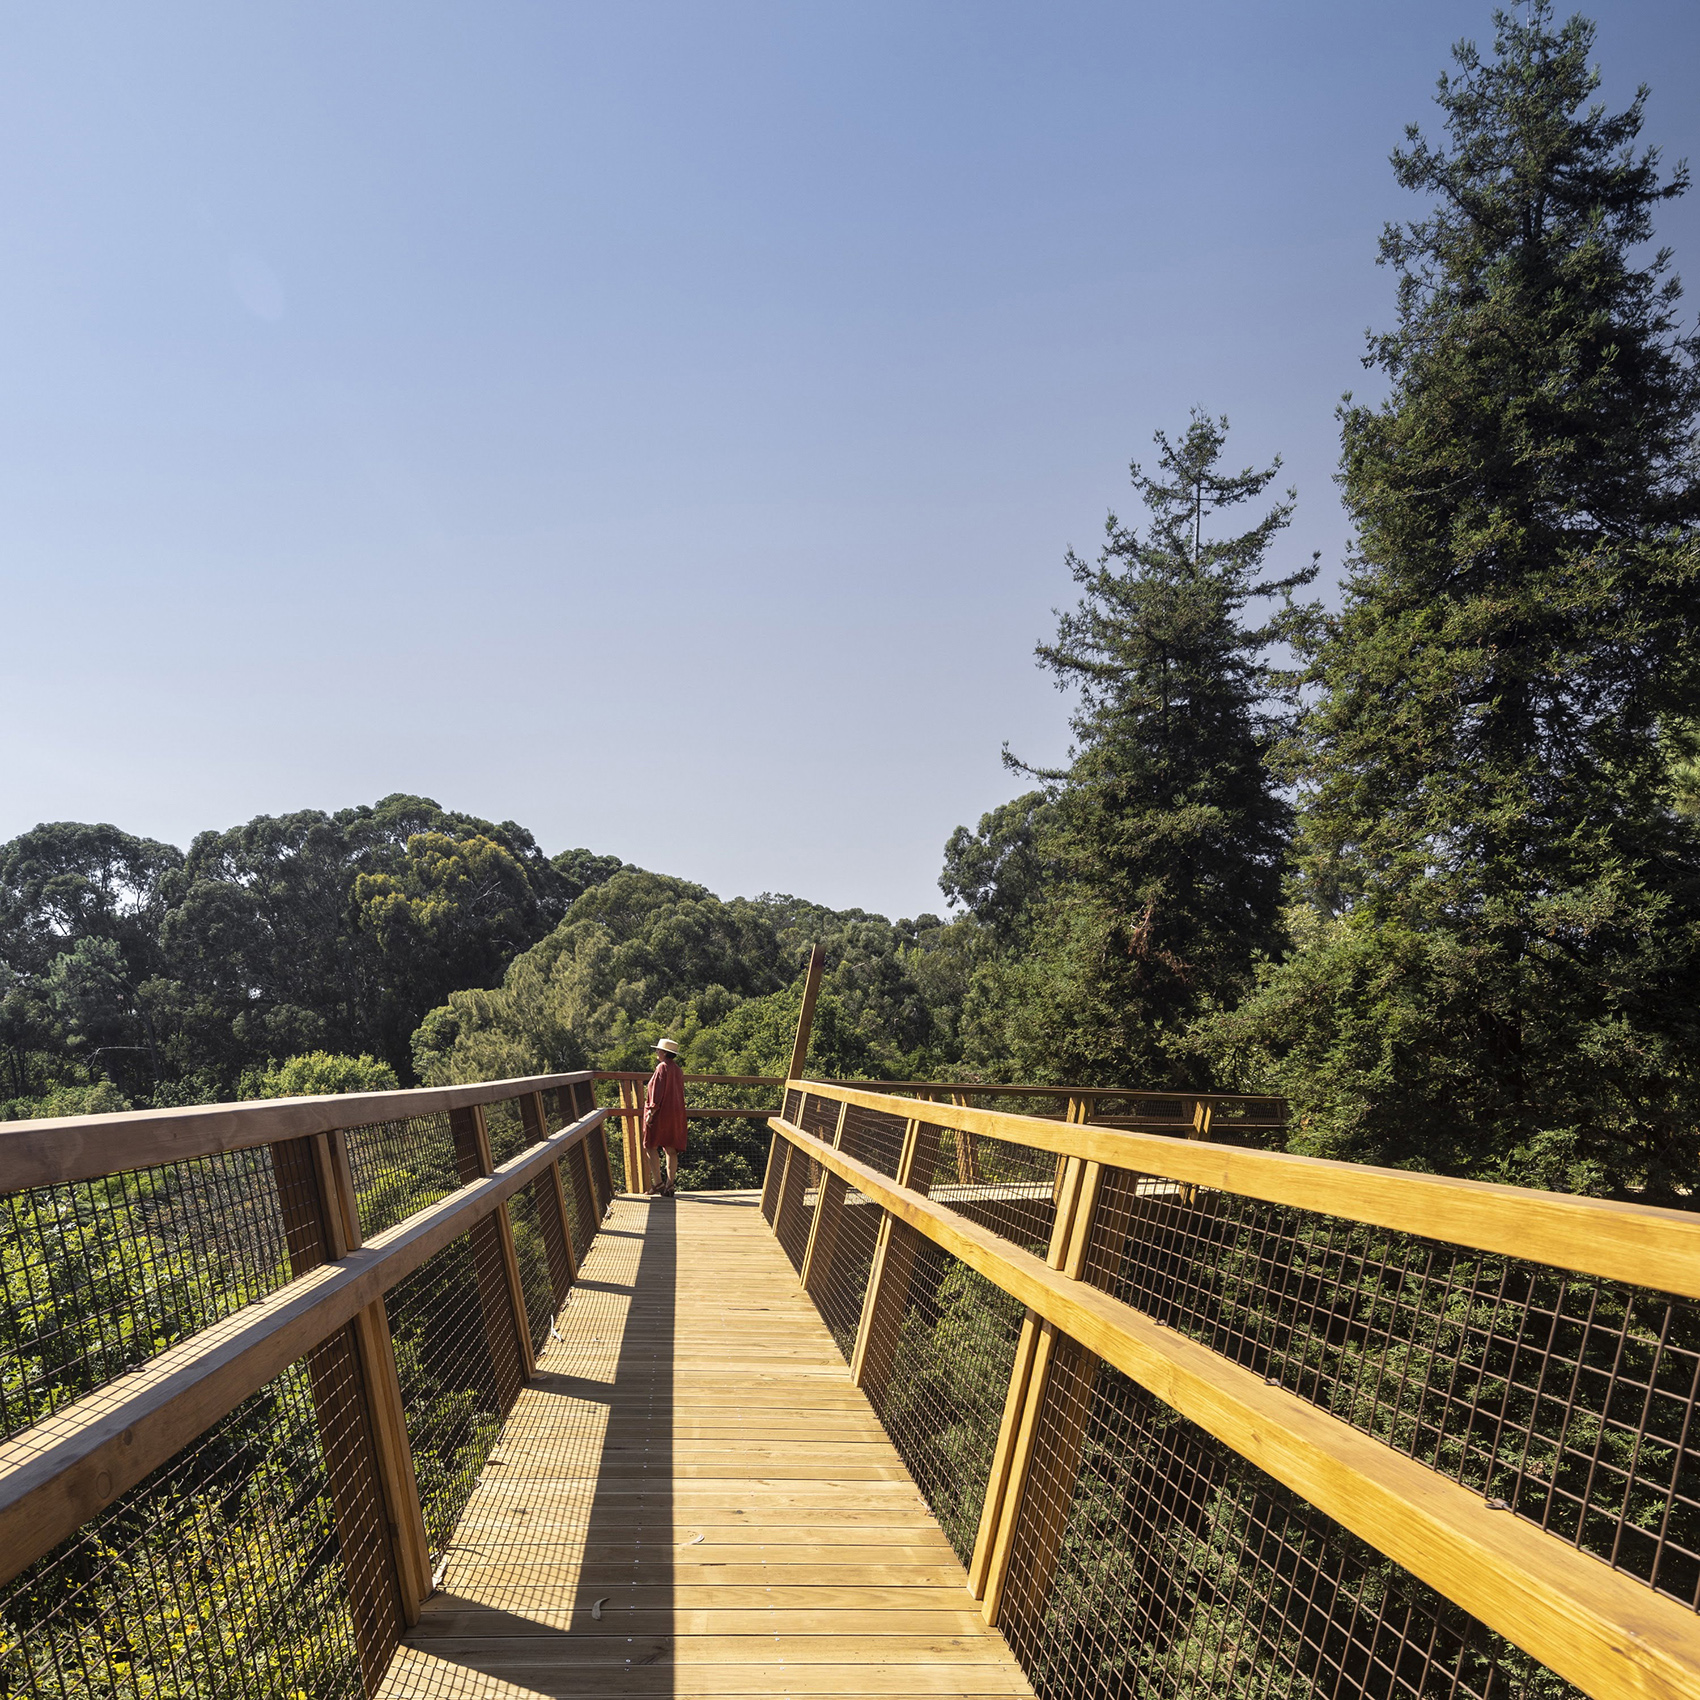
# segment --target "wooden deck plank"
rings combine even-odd
[[[588,1700],[589,1696],[884,1695],[1031,1696],[1031,1687],[967,1593],[963,1571],[758,1211],[755,1194],[667,1202],[622,1198],[585,1258],[581,1278],[488,1463],[439,1566],[440,1585],[391,1667],[380,1700]]]

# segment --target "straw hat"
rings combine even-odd
[[[679,1048],[675,1040],[668,1038],[660,1039],[655,1048],[657,1052],[673,1056],[677,1056]]]

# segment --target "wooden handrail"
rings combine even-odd
[[[289,1097],[233,1103],[0,1123],[0,1194],[101,1176],[372,1124],[478,1106],[593,1079],[590,1070],[471,1084],[334,1095]]]
[[[1481,1251],[1594,1275],[1689,1298],[1700,1298],[1700,1213],[1238,1147],[955,1105],[928,1105],[925,1122],[1123,1169],[1438,1240]],[[787,1083],[819,1096],[909,1118],[915,1114],[915,1100],[824,1083],[795,1081]]]
[[[1598,1700],[1692,1696],[1700,1685],[1700,1616],[1524,1520],[1489,1509],[1486,1500],[1279,1387],[929,1198],[908,1188],[777,1116],[769,1124],[778,1136],[974,1270],[1284,1485]]]
[[[1284,1121],[1286,1099],[1270,1094],[1065,1085],[1044,1085],[974,1081],[885,1081],[861,1079],[826,1080],[800,1076],[801,1082],[814,1086],[847,1088],[890,1093],[963,1093],[1015,1097],[1071,1097],[1091,1100],[1126,1098],[1181,1104],[1237,1104],[1280,1107]],[[782,1076],[685,1073],[685,1084],[786,1086],[800,1083]],[[650,1071],[599,1070],[594,1075],[595,1081],[646,1081]]]
[[[293,1363],[314,1349],[438,1251],[467,1232],[602,1126],[609,1112],[600,1107],[505,1164],[335,1261],[327,1262],[24,1430],[0,1447],[0,1586],[8,1581]],[[512,1083],[501,1083],[500,1097],[513,1096]]]
[[[1185,1091],[1131,1087],[1105,1087],[982,1082],[831,1080],[800,1077],[784,1084],[828,1088],[839,1087],[888,1093],[957,1092],[1017,1097],[1130,1098],[1181,1103],[1237,1103],[1285,1106],[1286,1100],[1278,1095],[1233,1092]]]

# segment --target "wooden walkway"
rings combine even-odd
[[[392,1666],[382,1700],[525,1700],[531,1696],[882,1695],[1032,1696],[1026,1679],[966,1592],[963,1570],[861,1394],[750,1194],[712,1194],[661,1202],[622,1197],[595,1242],[534,1383],[523,1392],[457,1531],[435,1595]]]

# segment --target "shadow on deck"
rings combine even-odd
[[[760,1215],[755,1194],[706,1194],[664,1202],[622,1197],[593,1246],[533,1382],[522,1392],[440,1566],[438,1591],[393,1661],[383,1700],[613,1695],[874,1694],[1031,1695],[1026,1679],[966,1593],[963,1571]]]

